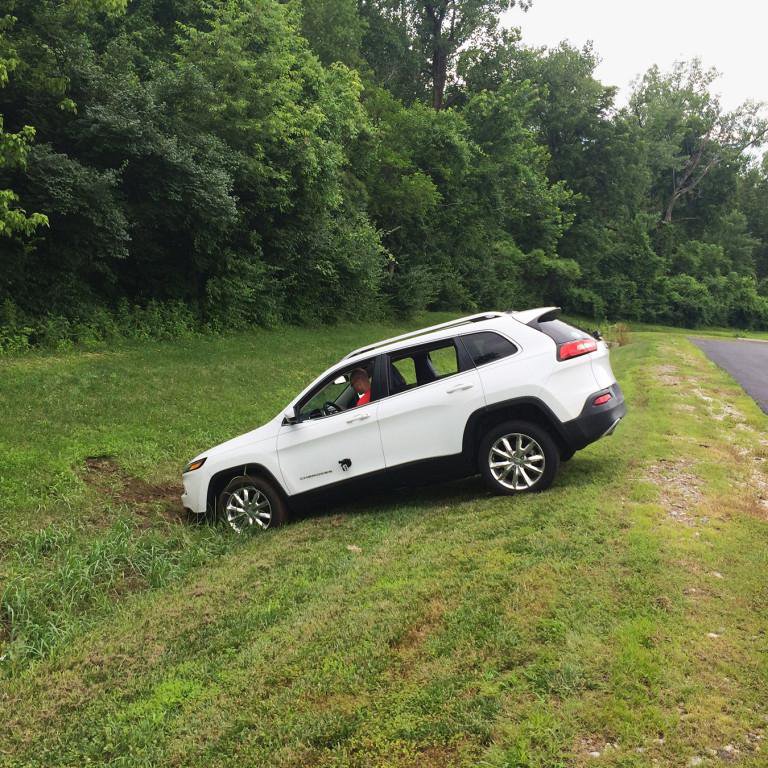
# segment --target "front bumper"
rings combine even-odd
[[[208,475],[200,469],[185,473],[182,476],[184,492],[181,496],[182,506],[196,514],[204,514],[206,511],[206,494]]]
[[[618,383],[614,383],[612,386],[598,391],[589,396],[580,415],[574,419],[562,424],[563,435],[571,450],[578,450],[606,435],[612,434],[619,422],[626,414],[626,405],[622,391]],[[596,406],[592,404],[596,397],[610,392],[612,396],[606,403]]]

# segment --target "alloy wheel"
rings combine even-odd
[[[546,462],[543,449],[536,440],[529,436],[521,433],[512,433],[499,437],[491,446],[488,457],[489,467],[493,478],[500,484],[506,488],[517,491],[528,490],[535,486],[544,473]]]
[[[268,498],[262,491],[253,486],[244,486],[232,492],[227,501],[225,509],[227,523],[235,532],[240,533],[252,527],[267,529],[272,521],[272,509]]]

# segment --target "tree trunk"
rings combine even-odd
[[[432,66],[433,92],[433,106],[435,110],[441,110],[444,105],[444,99],[447,76],[447,54],[440,45],[436,45],[434,52]]]
[[[677,198],[673,195],[670,199],[665,211],[663,218],[663,222],[666,224],[670,224],[672,221],[672,215],[674,206]]]

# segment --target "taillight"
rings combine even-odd
[[[562,361],[586,354],[597,350],[597,340],[590,338],[578,339],[580,340],[571,341],[561,344],[558,348],[558,360]]]
[[[609,401],[612,397],[612,393],[606,393],[596,397],[593,401],[593,405],[598,406],[603,404]]]

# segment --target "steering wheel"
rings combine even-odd
[[[331,401],[326,401],[322,408],[323,413],[327,416],[334,415],[332,414],[340,413],[342,409],[335,403]]]

